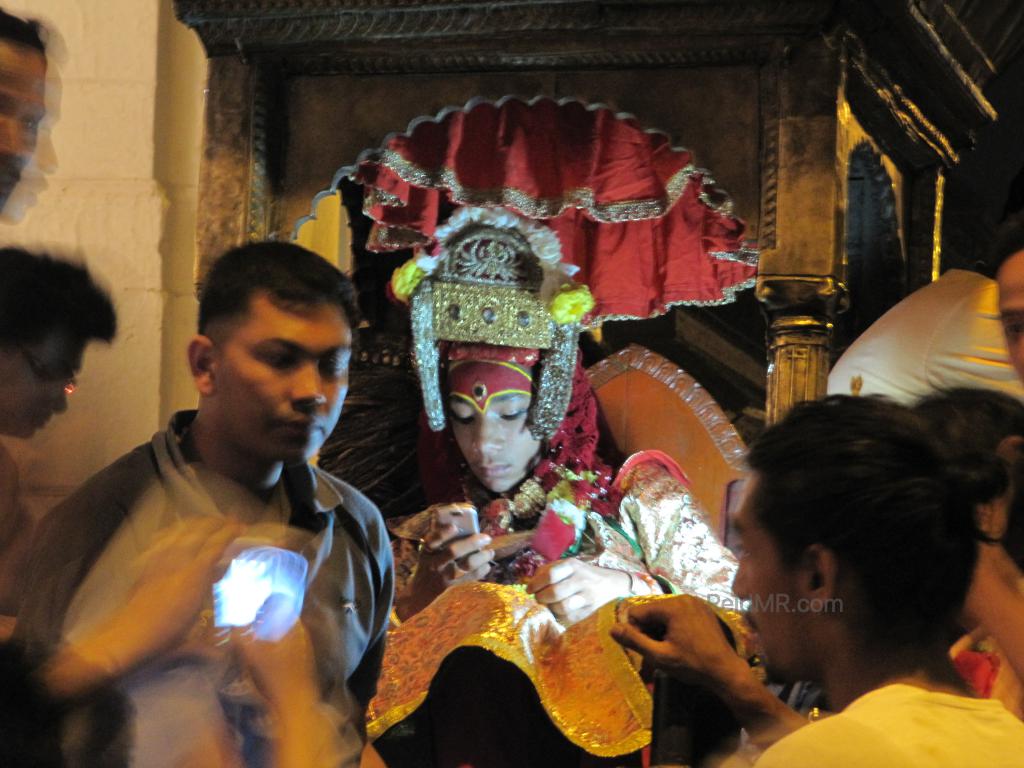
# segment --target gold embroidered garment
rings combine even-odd
[[[636,543],[642,555],[642,566],[672,592],[693,594],[724,610],[738,610],[738,600],[733,596],[732,587],[738,565],[734,556],[717,538],[708,523],[704,510],[687,488],[657,463],[644,460],[634,465],[627,475],[616,480],[627,491],[620,505],[619,519],[623,532]],[[595,564],[620,567],[599,557]],[[605,551],[613,551],[615,539],[610,539]]]
[[[609,603],[579,623],[565,629],[521,587],[474,582],[450,588],[422,612],[390,631],[377,693],[368,710],[368,733],[372,740],[413,712],[425,699],[429,685],[445,657],[458,647],[480,647],[513,664],[530,678],[549,717],[569,740],[591,753],[603,756],[623,755],[641,748],[650,741],[651,699],[629,655],[610,637],[609,630],[616,617],[616,602]]]
[[[616,606],[658,598],[646,597],[608,603],[567,630],[521,586],[479,582],[450,588],[428,607],[389,632],[378,691],[368,710],[368,733],[372,740],[413,712],[424,702],[432,679],[447,656],[460,647],[480,647],[517,666],[531,681],[549,718],[570,741],[593,754],[606,757],[634,752],[650,742],[651,698],[630,656],[610,637],[609,630],[616,617]],[[640,462],[629,471],[618,520],[608,520],[590,512],[579,559],[604,567],[635,572],[653,585],[655,577],[666,591],[692,593],[718,608],[736,608],[731,588],[737,561],[715,538],[700,507],[686,488],[656,463]],[[743,633],[736,613],[717,611],[741,642]],[[423,519],[405,523],[406,533],[425,524]],[[406,545],[406,560],[414,551]],[[401,570],[402,556],[395,559]]]

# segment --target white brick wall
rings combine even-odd
[[[16,225],[0,223],[0,241],[79,255],[111,289],[119,316],[119,333],[110,348],[94,344],[87,353],[78,391],[71,399],[69,410],[29,441],[6,441],[20,466],[28,504],[39,513],[123,452],[151,436],[174,410],[195,404],[183,348],[194,327],[195,309],[192,287],[197,182],[206,63],[198,39],[174,19],[170,0],[0,0],[8,12],[40,19],[59,33],[55,78],[59,88],[59,109],[50,134],[58,165],[24,220]]]

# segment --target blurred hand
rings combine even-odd
[[[149,658],[171,649],[185,638],[211,594],[213,582],[221,575],[220,558],[229,544],[245,530],[239,524],[219,518],[194,518],[177,523],[165,530],[139,558],[136,564],[140,571],[140,576],[125,604],[112,616],[103,632],[107,642],[115,644],[111,651],[121,672]]]
[[[527,584],[527,590],[534,595],[538,602],[548,607],[559,621],[566,625],[580,621],[602,605],[618,597],[629,596],[631,579],[625,572],[593,565],[574,558],[570,558],[546,564],[537,571]]]
[[[66,646],[51,659],[44,672],[44,677],[52,693],[58,696],[76,696],[102,683],[116,678],[142,663],[172,649],[183,640],[194,625],[202,607],[211,593],[213,583],[220,574],[219,562],[228,544],[242,533],[241,525],[220,519],[205,518],[182,521],[160,533],[153,543],[139,558],[140,576],[124,604],[102,623],[72,644]]]
[[[345,747],[338,731],[337,714],[321,705],[320,690],[317,682],[313,650],[307,633],[301,621],[276,642],[259,639],[258,618],[253,630],[232,629],[232,642],[243,664],[273,715],[276,724],[273,742],[273,765],[277,768],[308,768],[315,766],[340,764]]]
[[[396,605],[400,618],[405,619],[421,611],[451,585],[480,580],[489,573],[495,552],[485,548],[492,540],[488,534],[474,534],[466,537],[454,524],[440,525],[436,517],[431,520],[430,528],[423,540],[416,569],[403,594],[398,596]]]
[[[320,699],[316,681],[313,651],[306,629],[299,620],[283,637],[276,641],[260,640],[255,631],[238,628],[231,629],[231,639],[245,668],[259,691],[275,711],[294,708],[307,709]]]
[[[638,652],[652,665],[681,680],[700,683],[715,688],[726,682],[734,675],[750,676],[749,667],[732,649],[713,612],[704,601],[689,594],[628,606],[628,623],[617,623],[611,630],[612,637],[622,645]]]

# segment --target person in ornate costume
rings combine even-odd
[[[436,232],[437,246],[397,270],[390,286],[397,299],[410,302],[415,357],[424,397],[425,416],[419,450],[422,480],[430,508],[392,527],[398,539],[396,609],[378,692],[368,712],[371,739],[404,720],[430,732],[432,757],[421,758],[435,765],[570,765],[586,752],[603,758],[635,752],[650,739],[650,698],[633,664],[608,636],[618,598],[683,592],[730,606],[735,559],[715,538],[679,467],[666,455],[653,451],[630,456],[616,473],[599,455],[598,404],[579,360],[577,338],[594,304],[587,287],[572,282],[573,267],[562,262],[558,237],[548,228],[504,210],[460,208]],[[466,504],[480,515],[476,533]]]

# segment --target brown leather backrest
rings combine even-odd
[[[726,502],[729,483],[743,476],[742,461],[745,447],[738,433],[709,393],[684,371],[670,361],[638,345],[631,345],[589,368],[588,375],[595,389],[610,435],[619,451],[626,457],[640,450],[661,450],[676,460],[689,477],[693,493],[711,516],[714,529],[721,534],[722,511]]]

